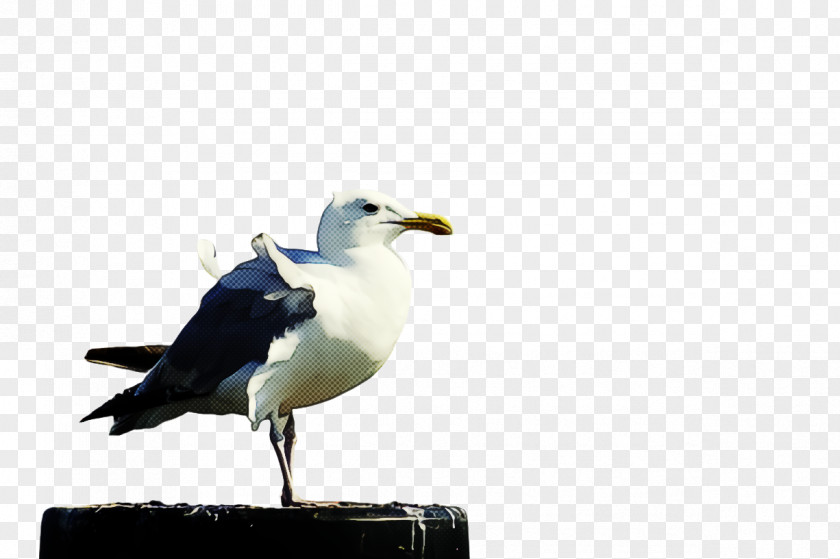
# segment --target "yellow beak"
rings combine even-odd
[[[451,235],[453,231],[451,223],[445,217],[433,214],[416,212],[419,217],[406,219],[394,222],[399,224],[408,229],[416,229],[430,232],[437,235]]]

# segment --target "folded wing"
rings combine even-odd
[[[120,417],[172,402],[209,394],[225,379],[250,362],[265,363],[270,344],[316,314],[313,304],[315,294],[299,267],[277,250],[273,241],[263,233],[253,239],[252,245],[258,257],[241,264],[220,278],[216,285],[203,297],[200,307],[148,374],[143,382],[124,391],[87,416],[81,421],[108,416]],[[286,275],[294,278],[287,282]]]

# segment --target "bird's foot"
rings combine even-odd
[[[345,501],[318,501],[302,499],[295,496],[290,499],[281,499],[284,508],[316,508],[327,507],[331,508],[338,507],[367,507],[382,506],[371,503],[361,503]]]
[[[340,506],[340,502],[328,501],[317,501],[301,499],[297,499],[283,503],[283,508],[309,508],[332,507],[336,507]]]

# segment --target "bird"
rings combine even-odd
[[[143,381],[115,395],[80,421],[113,417],[111,436],[151,428],[188,413],[245,415],[255,432],[267,418],[271,443],[283,473],[282,506],[312,506],[318,502],[301,499],[294,488],[292,474],[295,435],[293,411],[333,399],[371,378],[387,361],[408,318],[412,285],[407,267],[391,245],[406,230],[420,230],[439,235],[452,235],[452,224],[443,216],[412,211],[390,196],[371,190],[336,192],[321,216],[317,234],[317,251],[283,248],[264,232],[252,238],[251,245],[256,256],[222,275],[217,262],[215,249],[209,241],[198,242],[199,259],[204,269],[217,280],[202,298],[198,309],[170,345],[93,348],[85,356],[86,361],[147,373]]]

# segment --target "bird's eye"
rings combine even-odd
[[[371,203],[367,203],[361,208],[366,212],[370,214],[371,214],[375,213],[379,211],[379,206]]]

